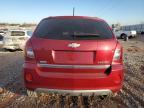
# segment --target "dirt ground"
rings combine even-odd
[[[19,51],[15,52],[6,52],[0,51],[0,108],[41,108],[39,107],[46,108],[86,108],[90,107],[91,108],[95,107],[100,108],[128,108],[126,107],[133,108],[143,108],[144,106],[144,34],[142,37],[142,35],[135,38],[130,39],[128,42],[122,41],[124,40],[119,40],[123,46],[124,50],[124,53],[123,58],[124,56],[125,75],[124,84],[122,89],[118,94],[116,97],[109,98],[102,100],[98,97],[93,96],[89,97],[72,97],[68,96],[66,97],[58,95],[43,95],[37,98],[31,98],[26,95],[26,91],[23,84],[22,71],[22,65],[24,61],[23,54],[23,53]]]

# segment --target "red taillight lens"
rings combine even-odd
[[[35,58],[33,49],[31,48],[26,48],[26,57],[34,59],[32,58]]]
[[[31,73],[26,73],[25,76],[25,80],[29,82],[31,82],[33,80],[32,75]]]
[[[32,41],[28,40],[25,47],[25,60],[28,61],[35,61],[35,56],[34,51],[32,47],[31,42]]]
[[[121,49],[117,48],[114,53],[113,60],[116,61],[114,60],[119,60],[121,56]]]
[[[122,63],[122,48],[119,43],[118,43],[114,53],[113,59],[113,63]]]

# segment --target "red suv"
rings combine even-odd
[[[33,35],[29,40],[26,45],[25,50],[25,62],[23,66],[25,85],[28,90],[28,94],[40,92],[57,93],[59,94],[72,95],[106,95],[112,94],[117,92],[121,89],[123,81],[123,75],[122,52],[122,47],[114,35],[111,29],[105,21],[101,19],[93,17],[75,16],[58,16],[56,17],[49,17],[42,20],[38,25]],[[35,90],[37,92],[31,92]]]

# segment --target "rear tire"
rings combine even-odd
[[[126,35],[124,35],[124,41],[128,41],[129,37]]]
[[[123,38],[128,35],[125,34],[121,34],[120,38],[123,39],[125,39]]]
[[[143,35],[144,33],[142,30],[141,34]]]

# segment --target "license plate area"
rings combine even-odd
[[[93,64],[94,52],[80,51],[54,51],[53,54],[53,59],[55,63],[60,64]]]

